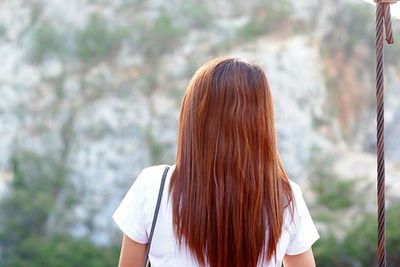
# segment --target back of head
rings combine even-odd
[[[270,260],[276,251],[276,246],[282,230],[284,208],[292,199],[289,182],[281,163],[277,149],[272,95],[265,74],[259,66],[237,58],[218,58],[207,63],[198,70],[188,85],[181,107],[176,167],[171,179],[170,192],[172,198],[174,229],[180,243],[188,247],[201,265],[207,264],[212,267],[237,266],[255,266],[260,259]]]

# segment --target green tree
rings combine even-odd
[[[36,267],[49,266],[56,267],[79,266],[97,267],[116,266],[118,258],[119,248],[115,246],[103,247],[95,245],[89,239],[79,239],[66,235],[64,227],[55,230],[49,223],[50,217],[60,213],[55,210],[61,207],[55,201],[61,192],[68,192],[68,195],[63,198],[65,202],[62,206],[62,216],[70,217],[70,210],[76,203],[76,197],[67,180],[68,169],[53,157],[45,157],[25,152],[21,152],[13,156],[14,176],[8,194],[2,201],[0,205],[1,210],[0,221],[0,267]],[[56,223],[63,223],[63,218],[57,218]]]
[[[45,266],[58,267],[78,267],[82,266],[89,267],[108,267],[117,266],[118,262],[119,247],[115,246],[111,247],[103,247],[97,246],[85,239],[77,239],[63,235],[52,236],[46,239],[33,235],[25,239],[19,244],[14,253],[8,260],[8,264],[4,266],[21,267],[41,267]]]
[[[339,240],[335,235],[329,234],[321,237],[313,248],[313,250],[316,260],[317,266],[332,267],[346,266],[353,267],[361,266],[366,267],[371,267],[376,266],[377,258],[377,216],[368,213],[363,215],[362,220],[346,231],[344,238]],[[400,256],[398,252],[400,251],[400,226],[399,222],[400,214],[400,204],[395,204],[387,209],[386,214],[386,240],[387,266],[400,266]]]
[[[350,229],[343,242],[343,248],[346,253],[349,262],[361,264],[361,266],[376,266],[377,258],[377,218],[376,214],[366,214],[362,221]],[[399,253],[400,249],[400,204],[396,204],[389,207],[386,211],[386,241],[387,263],[388,266],[400,266],[400,257]]]

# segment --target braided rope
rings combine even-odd
[[[388,44],[394,43],[393,34],[391,25],[390,4],[396,2],[396,0],[377,0],[376,19],[376,97],[377,105],[376,107],[377,117],[377,187],[378,217],[378,267],[386,267],[385,226],[385,169],[384,146],[384,69],[383,71],[384,61],[383,55],[384,35],[383,29],[385,25],[386,40]]]
[[[385,171],[384,148],[384,97],[383,56],[383,4],[378,3],[376,11],[376,86],[377,116],[377,189],[378,211],[378,267],[386,267],[385,239]]]

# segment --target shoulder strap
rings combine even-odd
[[[144,267],[148,266],[149,258],[149,253],[153,236],[156,223],[160,206],[164,187],[166,178],[169,168],[169,166],[166,166],[166,167],[163,174],[160,186],[157,202],[153,217],[153,219],[150,233],[149,240],[147,246],[145,257],[145,263]]]

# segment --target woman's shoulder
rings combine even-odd
[[[292,188],[293,196],[293,203],[294,209],[293,216],[288,216],[286,222],[286,228],[290,235],[290,242],[286,250],[286,254],[291,255],[296,255],[304,252],[309,249],[316,240],[320,237],[307,206],[303,196],[303,191],[297,183],[290,181],[290,184]]]
[[[302,216],[309,211],[308,210],[308,209],[304,199],[303,192],[303,191],[299,184],[291,180],[289,180],[293,195],[293,200],[292,204],[294,208],[295,214],[293,215],[298,216]]]
[[[171,176],[171,173],[175,166],[176,165],[171,165],[162,164],[158,165],[153,165],[142,169],[142,170],[137,177],[134,183],[141,187],[144,191],[151,190],[154,188],[159,188],[156,185],[160,184],[163,174],[166,168],[169,167],[169,169],[167,174],[167,178]]]
[[[170,165],[164,164],[160,164],[158,165],[154,165],[143,168],[142,172],[148,175],[158,174],[159,173],[164,171],[167,166],[170,167]]]
[[[289,179],[289,181],[294,197],[296,197],[300,195],[300,196],[302,195],[302,191],[300,185],[295,182]]]
[[[154,183],[152,182],[160,181],[164,172],[167,167],[169,167],[169,173],[175,166],[176,165],[171,165],[162,164],[158,165],[153,165],[142,169],[135,182],[137,182],[141,184]]]

